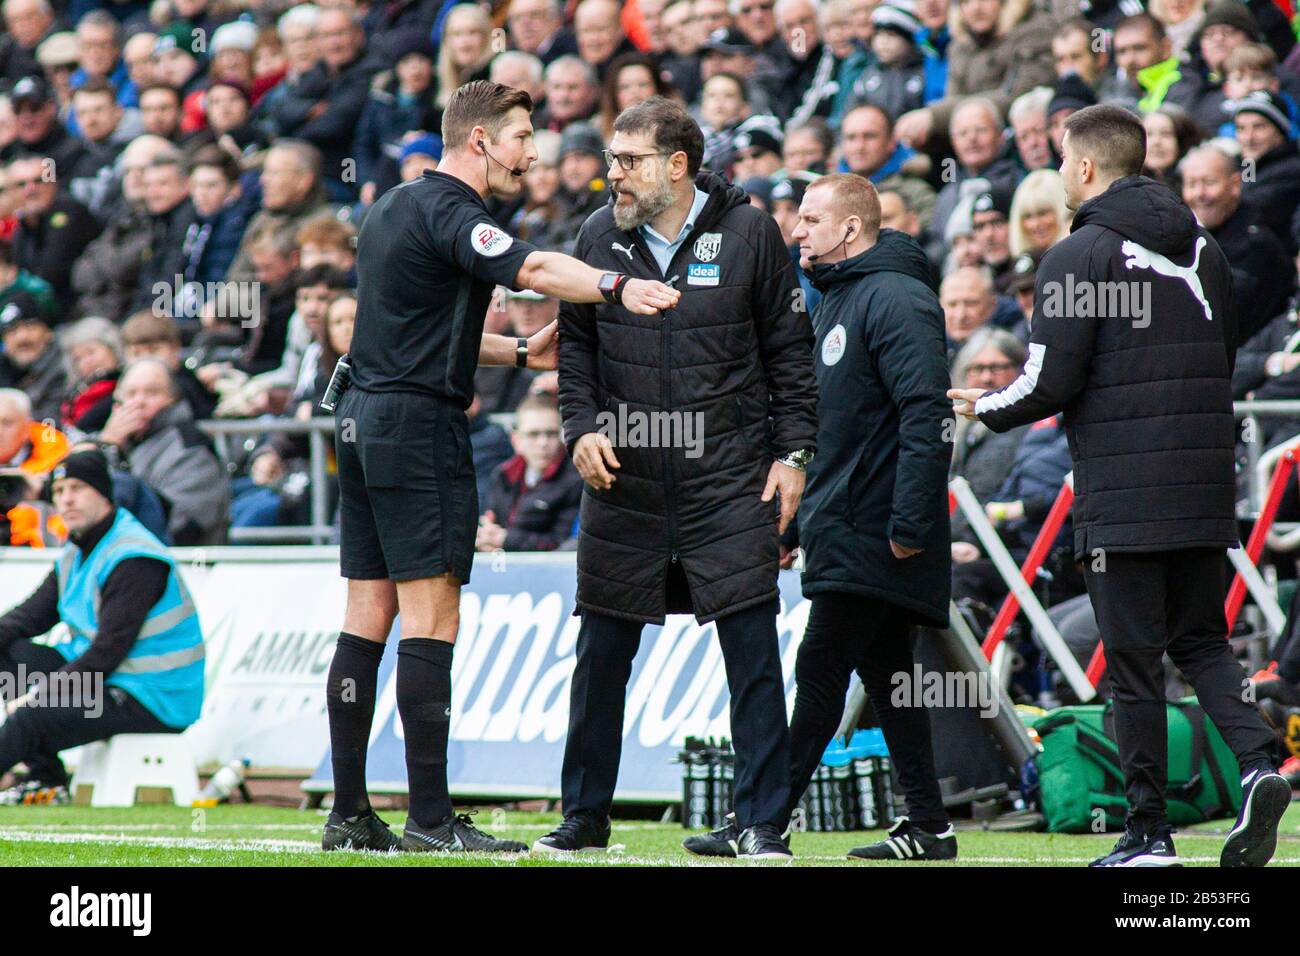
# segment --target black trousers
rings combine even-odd
[[[894,604],[857,594],[830,592],[815,594],[796,663],[796,702],[791,724],[791,812],[807,788],[842,717],[851,673],[857,671],[878,719],[908,805],[909,820],[921,827],[938,833],[947,827],[948,821],[935,771],[929,714],[923,706],[896,707],[893,700],[893,674],[913,675],[915,637],[905,612]]]
[[[58,755],[59,751],[123,733],[179,733],[178,729],[166,725],[122,688],[104,686],[98,700],[47,704],[19,707],[0,727],[0,776],[19,762],[25,763],[32,777],[50,785],[67,784],[69,777]],[[7,686],[15,687],[21,667],[28,677],[36,673],[53,673],[67,662],[56,650],[20,639],[0,652],[0,671]]]
[[[1245,700],[1246,673],[1233,656],[1226,638],[1225,599],[1225,559],[1223,549],[1188,549],[1153,553],[1107,553],[1103,570],[1094,570],[1092,560],[1084,561],[1085,580],[1099,627],[1111,683],[1116,735],[1129,805],[1129,820],[1148,830],[1164,821],[1167,774],[1167,726],[1162,658],[1166,652],[1195,690],[1199,703],[1236,756],[1243,775],[1254,769],[1272,769],[1273,733],[1253,705]]]
[[[779,604],[774,600],[722,617],[716,623],[731,698],[730,715],[736,762],[733,804],[741,828],[762,822],[784,827],[788,800],[789,751],[784,686],[776,625]],[[562,772],[562,795],[564,813],[587,812],[602,818],[609,815],[620,762],[626,686],[644,625],[587,611],[582,616],[571,688],[570,719]]]

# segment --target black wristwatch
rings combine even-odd
[[[605,302],[612,304],[621,304],[624,285],[629,277],[625,274],[608,272],[602,274],[598,282],[598,288]]]
[[[525,337],[518,337],[516,349],[516,366],[520,368],[526,368],[529,356],[528,341]]]

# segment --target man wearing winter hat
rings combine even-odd
[[[443,142],[440,136],[425,133],[409,139],[402,147],[399,156],[399,169],[402,182],[407,182],[418,177],[425,170],[436,170],[443,151]]]
[[[753,117],[741,125],[732,141],[733,155],[732,180],[739,182],[755,176],[772,176],[781,169],[783,138],[779,127],[773,122],[771,117]]]
[[[996,291],[1004,294],[1012,263],[1009,220],[1012,201],[1012,191],[1002,187],[995,187],[976,196],[972,208],[972,223],[974,236],[983,262],[992,272]]]
[[[33,418],[38,421],[56,419],[68,385],[67,376],[60,349],[48,320],[34,298],[24,291],[9,293],[0,305],[0,377],[0,388],[16,388],[25,393],[31,401]]]
[[[561,208],[554,235],[572,238],[588,217],[608,201],[604,176],[605,166],[602,155],[605,144],[601,134],[589,123],[572,123],[564,130],[560,142],[559,168],[560,186],[556,197]]]
[[[57,564],[27,599],[0,618],[0,695],[4,720],[0,725],[0,775],[21,761],[28,766],[28,776],[0,794],[0,804],[69,803],[68,778],[57,752],[122,733],[179,733],[199,717],[204,685],[204,645],[197,612],[172,557],[160,541],[128,512],[113,505],[109,467],[101,451],[89,448],[72,452],[51,474],[54,505],[71,536]],[[31,642],[61,622],[67,626],[70,637],[52,647]]]
[[[1254,214],[1257,223],[1271,229],[1294,256],[1296,250],[1290,227],[1293,212],[1300,204],[1300,158],[1286,104],[1277,93],[1259,89],[1239,99],[1226,102],[1223,107],[1232,117],[1243,161],[1253,168],[1253,175],[1242,179],[1241,200]]]
[[[222,25],[213,33],[208,51],[211,60],[210,75],[215,78],[229,79],[243,83],[253,76],[252,52],[257,36],[257,28],[249,21],[237,20]]]
[[[1066,119],[1074,113],[1098,102],[1096,94],[1086,80],[1078,73],[1070,72],[1059,77],[1055,85],[1053,96],[1048,105],[1047,114],[1049,129],[1049,137],[1053,150],[1054,159],[1060,160]]]
[[[870,44],[875,61],[865,68],[853,86],[853,99],[857,102],[869,102],[880,106],[893,118],[924,106],[925,60],[918,48],[916,38],[921,26],[910,0],[896,0],[876,7],[871,13],[872,33]]]
[[[159,82],[178,90],[183,99],[199,88],[204,79],[200,57],[202,48],[192,24],[184,19],[169,24],[159,32],[155,40],[152,53],[154,77]]]

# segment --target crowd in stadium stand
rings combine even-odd
[[[347,353],[355,304],[355,235],[376,197],[439,163],[441,110],[457,85],[482,77],[525,89],[534,97],[537,154],[517,201],[488,203],[501,225],[541,247],[569,251],[582,221],[608,200],[603,153],[619,111],[656,93],[683,100],[705,131],[705,165],[742,187],[790,239],[806,184],[825,172],[854,172],[876,184],[886,226],[914,236],[926,251],[944,311],[954,386],[1002,387],[1023,368],[1037,262],[1071,227],[1058,165],[1065,117],[1095,102],[1120,104],[1140,113],[1148,134],[1147,174],[1176,190],[1225,251],[1234,274],[1241,340],[1233,388],[1238,398],[1300,399],[1297,268],[1300,239],[1300,49],[1292,0],[1285,0],[963,0],[499,0],[482,4],[419,0],[287,4],[273,0],[4,0],[0,57],[0,462],[5,544],[54,545],[62,533],[42,495],[42,477],[74,441],[98,441],[111,455],[120,499],[172,545],[221,544],[237,529],[309,523],[308,437],[277,429],[279,421],[312,418],[338,355]],[[559,441],[555,373],[491,367],[480,371],[471,415],[482,514],[480,551],[572,548],[581,484]],[[964,420],[954,435],[953,475],[965,476],[1015,557],[1027,553],[1071,465],[1061,423],[1049,420],[999,436]],[[966,520],[957,517],[952,547],[957,595],[995,608],[1006,589]],[[487,317],[487,330],[528,336],[554,319],[558,304],[534,293],[502,290]],[[1068,555],[1068,524],[1048,565],[1054,605],[1083,593]],[[197,422],[242,418],[265,426],[220,449]],[[1267,443],[1300,431],[1300,420],[1265,419]],[[810,307],[818,293],[799,271]]]

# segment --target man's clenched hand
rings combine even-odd
[[[659,311],[677,306],[681,293],[663,282],[630,278],[625,281],[622,291],[622,304],[631,312],[642,315],[652,315]]]

